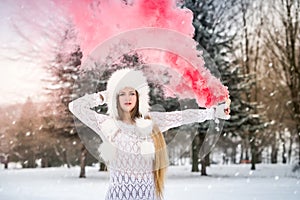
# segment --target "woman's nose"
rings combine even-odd
[[[126,101],[127,101],[131,100],[131,96],[130,95],[126,95],[126,99],[125,97]]]

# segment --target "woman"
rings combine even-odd
[[[70,103],[69,106],[70,111],[80,120],[99,134],[103,141],[99,149],[102,158],[106,161],[110,174],[110,180],[109,189],[106,195],[106,200],[146,200],[163,199],[164,180],[166,169],[168,165],[168,158],[166,148],[166,144],[162,132],[174,127],[195,122],[203,122],[203,121],[217,118],[228,119],[230,110],[226,110],[224,104],[211,109],[191,109],[182,111],[166,112],[149,112],[149,87],[146,79],[142,72],[130,69],[122,69],[113,73],[107,84],[107,90],[102,92],[84,96]],[[92,106],[107,103],[108,109],[108,115],[98,114],[90,109]]]

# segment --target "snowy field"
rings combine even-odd
[[[165,200],[179,200],[183,199],[188,200],[232,200],[236,199],[245,200],[300,200],[300,172],[292,173],[290,165],[262,165],[257,165],[257,171],[250,171],[250,165],[213,165],[207,169],[209,176],[205,177],[201,177],[198,173],[190,173],[191,166],[169,167],[165,195]],[[24,169],[12,169],[4,170],[2,166],[0,168],[0,200],[100,200],[104,199],[108,184],[108,174],[105,172],[99,172],[97,167],[87,167],[86,170],[87,179],[79,179],[79,167],[68,168]]]

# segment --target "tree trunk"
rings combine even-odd
[[[286,154],[286,150],[285,143],[283,143],[283,147],[282,158],[282,163],[285,164],[287,163]]]
[[[4,168],[7,169],[8,169],[9,157],[9,155],[8,155],[5,160],[4,164]]]
[[[267,158],[266,156],[267,164],[271,163],[270,162],[270,159],[269,146],[267,148]]]
[[[79,178],[86,178],[85,170],[86,162],[87,151],[84,145],[82,144],[80,159],[80,174]]]
[[[251,170],[255,170],[256,169],[256,165],[255,167],[257,160],[257,151],[255,143],[255,141],[256,143],[255,138],[253,138],[249,141],[252,141],[250,142],[251,152]],[[254,134],[253,132],[252,134]]]
[[[207,176],[206,169],[207,163],[206,162],[206,158],[207,154],[202,160],[201,158],[201,175],[203,176]]]
[[[99,171],[107,171],[107,169],[106,165],[102,162],[100,162],[100,166]]]
[[[271,155],[271,162],[272,164],[276,164],[277,162],[277,158],[278,150],[275,145],[276,144],[272,144],[271,148],[272,146]]]
[[[234,164],[236,164],[236,146],[234,145],[232,149],[233,149],[231,155],[231,162]]]
[[[245,160],[247,160],[248,162],[249,158],[249,148],[247,148],[249,147],[245,148]]]
[[[283,135],[285,133],[279,133],[279,136],[282,143],[283,152],[282,153],[282,163],[285,164],[286,164],[287,161],[286,156],[286,142]]]
[[[211,163],[210,162],[210,153],[208,153],[205,157],[205,162],[207,167],[209,167]]]
[[[208,154],[206,155],[205,156],[201,158],[201,175],[203,176],[207,176],[206,170],[207,164],[208,166],[207,160],[209,160],[209,156]],[[200,148],[203,144],[206,136],[206,133],[199,133],[199,146],[198,146],[199,148],[198,153],[200,149]]]
[[[36,167],[35,160],[35,155],[30,155],[32,156],[29,156],[27,161],[28,161],[26,168],[35,168]]]
[[[256,170],[256,164],[255,166],[256,162],[255,164],[256,160],[254,156],[251,160],[251,170]],[[253,151],[252,155],[255,156],[254,154],[255,154]]]
[[[197,134],[194,138],[193,142],[192,143],[192,172],[199,172],[199,166],[198,168],[199,162],[198,154],[199,152],[199,148],[200,150],[199,145],[200,141],[199,140],[199,133],[197,133]]]
[[[245,145],[241,144],[241,150],[240,159],[240,163],[242,163],[244,159],[243,155],[244,153],[244,146]]]
[[[298,146],[299,150],[298,148],[299,159],[298,157],[299,161],[298,159],[298,164],[300,167],[300,133],[299,135],[300,131],[299,129],[298,131],[298,142],[299,142]],[[300,130],[300,127],[299,128]]]
[[[70,168],[70,165],[67,154],[67,152],[64,148],[63,153],[63,159],[65,164],[67,164],[67,167]]]
[[[298,157],[299,155],[298,160],[298,166],[300,166],[300,121],[298,125],[297,126],[298,143]]]
[[[290,137],[290,140],[288,154],[288,163],[292,162],[291,161],[292,149],[293,139],[294,138]]]
[[[260,152],[257,152],[257,155],[256,160],[257,158],[256,163],[262,163],[262,151],[258,151]]]
[[[42,167],[41,165],[42,168],[47,168],[48,166],[48,160],[47,156],[43,156],[42,159],[41,163]]]

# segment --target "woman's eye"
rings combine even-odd
[[[133,92],[129,94],[132,96],[134,96],[136,94]]]
[[[125,94],[124,93],[120,93],[119,96],[124,96]]]

